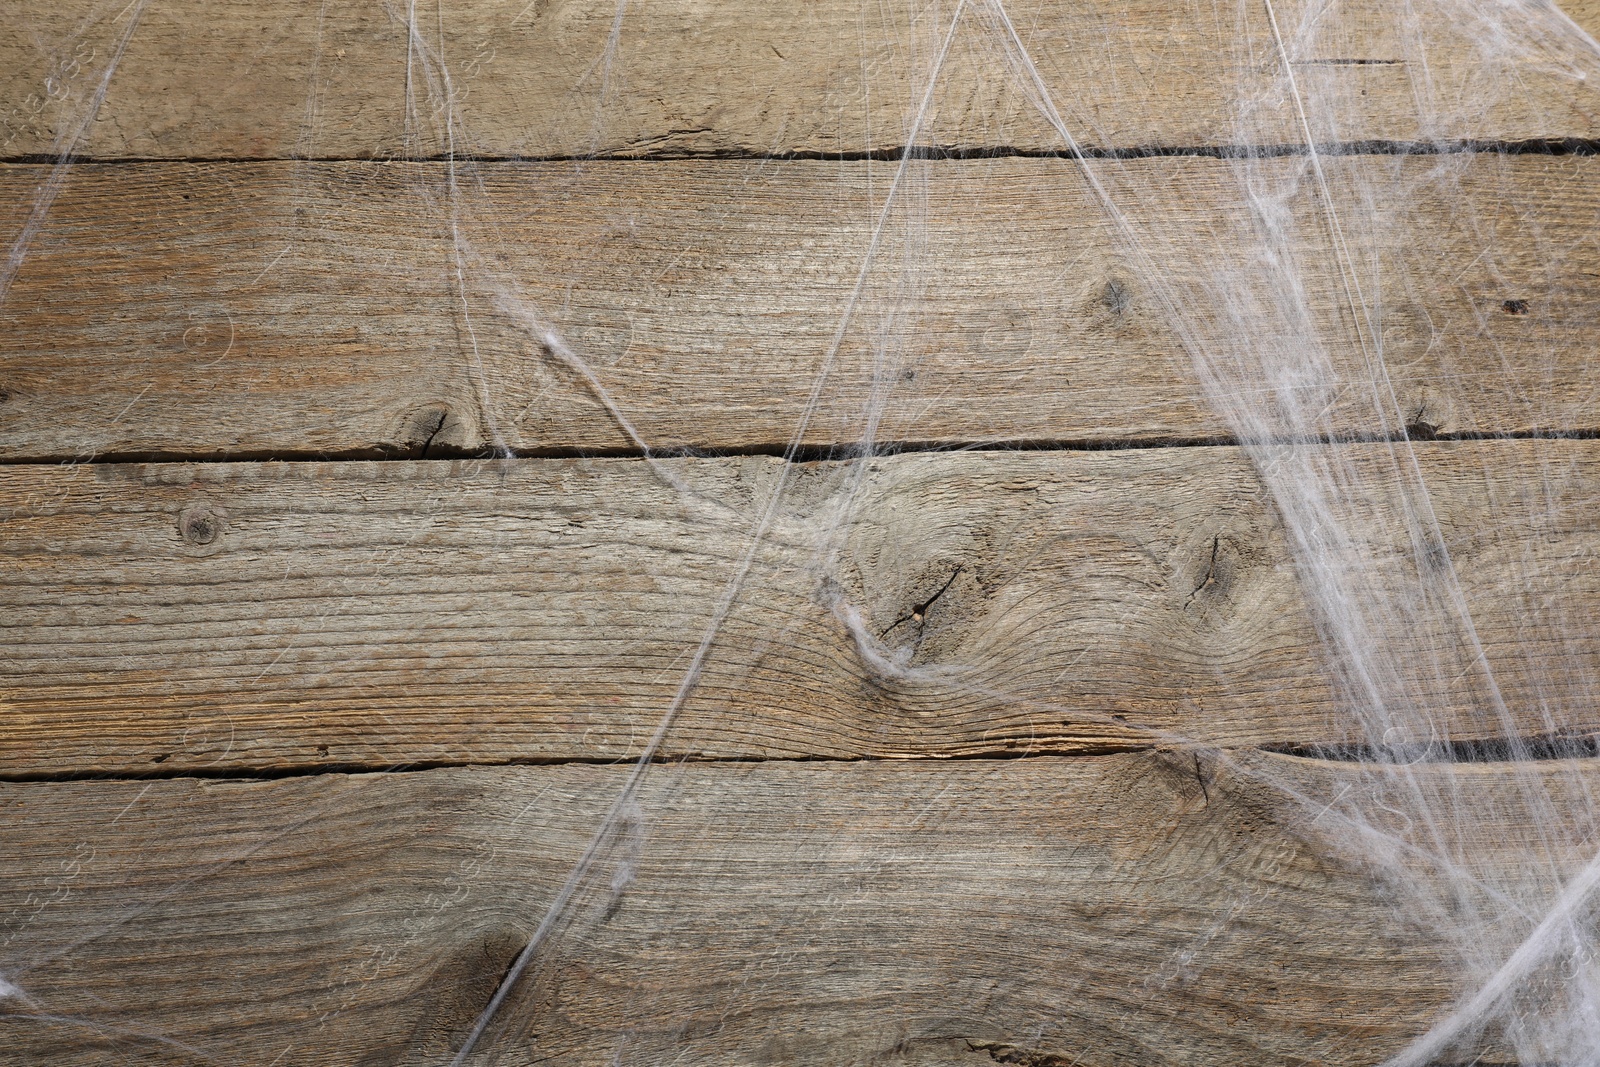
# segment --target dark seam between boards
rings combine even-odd
[[[340,450],[284,449],[247,449],[223,453],[175,449],[101,453],[92,456],[28,455],[0,459],[0,467],[165,463],[336,462],[400,462],[465,460],[610,459],[707,459],[753,457],[785,458],[795,463],[817,463],[924,453],[986,452],[1092,452],[1181,448],[1217,448],[1436,442],[1600,439],[1600,429],[1446,432],[1418,424],[1403,434],[1286,435],[1281,437],[1242,439],[1227,435],[1199,436],[1144,435],[1124,437],[1092,438],[921,441],[909,440],[883,441],[868,445],[850,442],[794,446],[766,443],[721,447],[686,446],[652,449],[647,453],[633,447],[597,448],[571,446],[498,450],[428,444],[425,451],[414,446],[370,446]]]
[[[1600,757],[1600,736],[1536,736],[1512,739],[1488,738],[1426,744],[1398,744],[1382,749],[1369,745],[1337,743],[1233,745],[1178,745],[1143,742],[1074,746],[1069,749],[1031,748],[910,757],[801,755],[753,758],[745,756],[664,755],[650,761],[654,766],[727,764],[748,766],[806,763],[829,764],[857,763],[934,765],[967,762],[1008,762],[1039,759],[1072,760],[1141,752],[1184,749],[1196,752],[1268,753],[1315,761],[1390,766],[1410,763],[1436,765],[1539,762]],[[289,767],[191,768],[143,771],[48,771],[0,772],[0,784],[100,782],[108,783],[193,780],[257,782],[327,775],[402,774],[441,770],[581,766],[629,768],[635,761],[633,757],[534,757],[497,760],[421,761],[391,764],[329,761]]]
[[[182,163],[193,164],[332,163],[468,164],[594,162],[643,163],[693,160],[767,162],[800,161],[850,162],[854,161],[1036,159],[1136,160],[1146,158],[1185,157],[1247,159],[1305,156],[1431,156],[1468,153],[1551,156],[1600,154],[1600,138],[1557,137],[1522,139],[1456,139],[1441,141],[1378,139],[1315,143],[1185,145],[1083,146],[1075,150],[1004,145],[901,145],[869,150],[828,151],[801,149],[766,153],[737,149],[620,150],[588,154],[562,153],[523,155],[504,153],[466,153],[414,155],[165,156],[99,156],[83,154],[26,153],[0,157],[0,165],[62,165],[127,166]]]

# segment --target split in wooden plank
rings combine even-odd
[[[926,454],[796,467],[693,693],[660,752],[661,757],[840,758],[1098,751],[1191,740],[1230,746],[1398,743],[1595,733],[1596,611],[1600,444],[1584,440],[1416,444],[1423,486],[1409,484],[1409,457],[1384,444],[1321,446],[1353,503],[1327,517],[1347,532],[1352,554],[1317,576],[1393,673],[1382,693],[1336,699],[1348,650],[1318,651],[1324,605],[1304,592],[1270,496],[1242,451],[1233,447],[1087,452]],[[127,774],[633,758],[643,751],[687,670],[785,466],[778,458],[573,460],[18,467],[0,469],[1,774]],[[1439,529],[1415,517],[1426,497]]]
[[[498,164],[454,171],[432,164],[153,165],[75,168],[0,308],[0,457],[17,460],[460,454],[502,447],[527,452],[626,448],[779,449],[798,433],[804,443],[1191,440],[1245,433],[1511,433],[1597,429],[1593,340],[1600,327],[1600,157],[1485,156],[1325,160],[1350,257],[1333,247],[1304,158],[1251,163],[1193,158],[1094,163],[1094,176],[1139,239],[1131,252],[1076,163],[1033,159],[926,162],[915,167],[875,246],[872,235],[892,165],[863,162]],[[1245,194],[1245,182],[1280,191],[1294,226],[1266,235]],[[0,167],[0,201],[24,202],[48,167]],[[1259,426],[1219,414],[1239,405],[1261,408]],[[1349,306],[1352,272],[1367,306]]]
[[[1279,2],[1277,41],[1266,5],[1216,6],[1152,0],[970,2],[956,3],[896,8],[834,0],[806,5],[665,0],[639,5],[556,0],[426,1],[406,6],[191,1],[129,4],[15,0],[0,47],[0,152],[10,159],[70,151],[97,158],[386,157],[446,152],[528,156],[892,151],[915,132],[917,143],[1053,151],[1067,146],[1036,103],[1031,63],[1077,142],[1093,148],[1298,143],[1307,139],[1296,101],[1306,107],[1316,141],[1585,138],[1598,134],[1592,46],[1551,5],[1421,4],[1399,11],[1380,0],[1324,5]],[[1592,29],[1598,22],[1581,3],[1574,10]]]
[[[1372,1065],[1406,1045],[1511,953],[1592,853],[1597,765],[1589,761],[1378,768],[1259,755],[1236,759],[1150,752],[1086,758],[914,763],[692,765],[651,770],[625,832],[605,851],[484,1047],[498,1063],[959,1064],[1076,1062],[1096,1067],[1184,1063]],[[0,973],[18,992],[0,1002],[0,1044],[32,1065],[195,1062],[437,1065],[446,1061],[541,917],[622,786],[626,768],[568,766],[296,778],[265,782],[98,782],[1,784]],[[1490,1033],[1441,1062],[1516,1062]],[[1456,818],[1407,837],[1402,820],[1420,801]],[[1526,1005],[1531,1018],[1560,1011],[1555,997]]]

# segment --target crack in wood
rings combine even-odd
[[[1184,610],[1188,609],[1201,592],[1215,585],[1217,581],[1216,573],[1220,540],[1220,535],[1214,535],[1212,541],[1210,555],[1206,571],[1201,580],[1190,593],[1184,604]]]
[[[963,566],[957,566],[945,583],[931,596],[924,601],[913,604],[910,612],[896,619],[879,636],[880,640],[886,639],[889,633],[905,622],[914,622],[920,627],[924,622],[929,610],[950,588],[963,570]],[[920,630],[917,639],[920,645],[921,635]]]

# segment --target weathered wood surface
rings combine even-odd
[[[446,151],[531,156],[608,154],[837,152],[892,148],[905,142],[956,10],[955,3],[910,7],[837,0],[805,4],[679,1],[625,4],[548,0],[423,1],[414,5],[216,2],[103,3],[15,0],[0,45],[0,152],[11,158],[64,150],[101,158],[381,157]],[[1277,4],[1285,51],[1273,38],[1266,5],[1214,5],[1153,0],[1101,0],[1092,4],[971,0],[953,37],[917,140],[927,144],[1061,150],[1064,141],[1027,97],[1030,88],[996,14],[1004,8],[1076,139],[1087,145],[1125,147],[1302,142],[1301,119],[1281,74],[1286,53],[1320,141],[1592,137],[1598,132],[1594,93],[1576,75],[1594,65],[1593,51],[1550,6],[1422,4],[1400,11],[1380,0],[1327,5]],[[1418,83],[1444,115],[1426,122],[1417,117]],[[106,69],[127,38],[104,99],[89,117]],[[1582,3],[1574,11],[1592,27],[1598,22]]]
[[[624,758],[638,753],[665,712],[783,468],[781,459],[664,460],[574,460],[17,467],[0,470],[0,625],[5,633],[0,768],[6,775]],[[1266,491],[1241,452],[1232,447],[1094,452],[928,454],[798,468],[664,754],[742,758],[899,756],[1091,751],[1191,738],[1228,745],[1364,742],[1363,725],[1337,711],[1309,606]],[[1599,598],[1600,446],[1586,441],[1420,443],[1415,450],[1443,539],[1411,527],[1389,445],[1338,446],[1328,453],[1362,510],[1343,516],[1359,559],[1344,592],[1400,667],[1387,698],[1423,716],[1397,722],[1389,740],[1475,739],[1502,735],[1473,642],[1481,645],[1519,731],[1544,736],[1552,706],[1575,733],[1600,729],[1590,696],[1600,660],[1592,623]],[[1455,581],[1474,619],[1475,637],[1449,609]]]
[[[634,448],[595,386],[651,447],[774,447],[799,432],[818,376],[828,370],[802,434],[806,443],[1089,440],[1210,438],[1236,429],[1208,403],[1192,351],[1220,368],[1230,395],[1291,377],[1321,420],[1309,426],[1268,414],[1267,432],[1393,433],[1412,420],[1446,433],[1598,429],[1592,339],[1600,328],[1600,158],[1468,156],[1348,157],[1326,162],[1377,336],[1363,336],[1325,226],[1309,222],[1270,263],[1241,190],[1245,164],[1193,158],[1094,163],[1095,174],[1138,233],[1140,253],[1126,251],[1075,163],[1037,158],[916,164],[854,304],[850,302],[893,165],[866,162],[499,164],[461,171],[454,198],[437,163],[78,166],[31,243],[0,313],[0,456],[16,461],[95,457],[354,456],[464,449]],[[1259,163],[1251,180],[1285,189],[1287,209],[1316,221],[1319,199],[1301,158]],[[0,167],[0,201],[23,206],[49,167]],[[1383,364],[1398,405],[1375,410],[1367,358]],[[1327,349],[1327,373],[1309,377],[1307,353]],[[1291,284],[1302,288],[1309,327],[1299,330]],[[827,356],[847,311],[850,323],[835,359]],[[552,329],[582,366],[546,344]]]
[[[1329,800],[1377,817],[1404,789],[1363,767],[1256,755],[1242,762],[1135,752],[1102,757],[919,764],[725,764],[656,769],[646,782],[631,829],[602,860],[486,1048],[496,1063],[931,1064],[1375,1064],[1419,1033],[1525,936],[1560,882],[1588,859],[1585,793],[1600,787],[1592,762],[1417,767],[1405,775],[1413,796],[1462,806],[1427,847],[1478,880],[1460,895],[1423,856],[1407,870],[1370,869]],[[621,789],[625,768],[561,766],[298,778],[267,782],[170,781],[0,784],[0,899],[7,901],[0,972],[21,994],[0,1002],[0,1041],[12,1061],[38,1065],[195,1063],[442,1064],[457,1045]],[[1457,916],[1515,901],[1527,912],[1476,929],[1471,960],[1423,917],[1447,900]],[[1574,814],[1532,852],[1529,789]],[[1490,1043],[1461,1050],[1450,1062],[1506,1062]]]

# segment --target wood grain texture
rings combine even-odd
[[[1128,228],[1120,236],[1075,164],[1040,157],[916,162],[862,271],[893,162],[749,158],[897,150],[955,7],[519,0],[380,4],[16,0],[0,20],[0,159],[0,242],[0,628],[0,1063],[440,1066],[467,1030],[622,789],[626,767],[661,720],[781,478],[787,488],[660,756],[637,799],[475,1064],[1369,1065],[1396,1051],[1499,965],[1594,850],[1594,762],[1408,766],[1322,762],[1207,746],[1355,746],[1383,732],[1352,715],[1270,487],[1240,448],[929,455],[785,466],[771,458],[43,466],[77,458],[448,457],[483,451],[770,450],[783,444],[1174,441],[1300,429],[1331,436],[1600,430],[1592,360],[1600,316],[1600,196],[1594,157],[1331,156],[1325,204],[1303,156],[1251,162],[1183,156],[1090,164]],[[1528,4],[1507,37],[1465,8],[1425,4],[1402,38],[1392,3],[1276,5],[1292,36],[1279,53],[1261,5],[1033,1],[1007,6],[1075,136],[1093,149],[1303,143],[1285,61],[1320,142],[1594,138],[1596,60],[1547,7]],[[1354,564],[1329,581],[1394,661],[1395,744],[1599,734],[1600,442],[1498,441],[1415,445],[1323,446],[1345,490]],[[1039,153],[1063,148],[1022,89],[987,0],[969,0],[915,142]],[[1582,956],[1545,961],[1518,1009],[1537,1021]],[[1273,301],[1264,249],[1293,268],[1309,327]],[[250,781],[257,772],[577,761]],[[1248,182],[1294,222],[1269,245],[1240,193]],[[1439,1062],[1509,1064],[1516,1052],[1490,1031]],[[1239,394],[1279,388],[1264,425],[1228,421]],[[450,154],[550,160],[398,164]],[[153,774],[161,781],[3,781]]]
[[[1558,884],[1586,861],[1595,764],[1421,766],[1388,787],[1370,768],[1277,757],[1197,761],[1188,754],[1137,753],[1103,757],[920,764],[717,764],[653,770],[618,846],[605,852],[475,1064],[1083,1064],[1098,1067],[1194,1063],[1371,1065],[1404,1045],[1523,938]],[[23,995],[0,1002],[0,1041],[27,1064],[442,1064],[461,1039],[622,787],[625,768],[562,766],[236,782],[198,781],[3,784],[0,971]],[[1453,800],[1472,818],[1442,828],[1414,867],[1374,869],[1338,821],[1309,817],[1339,796],[1377,816],[1409,788],[1412,802]],[[1478,930],[1469,962],[1425,918],[1447,896],[1457,912],[1502,915]],[[1529,790],[1569,810],[1531,864]],[[1459,892],[1425,860],[1461,851],[1477,883]],[[1510,1063],[1491,1033],[1443,1062]]]
[[[5,635],[0,766],[8,775],[626,758],[638,754],[668,707],[784,467],[780,459],[717,460],[550,460],[310,464],[120,465],[0,469],[0,623]],[[797,467],[696,688],[662,750],[667,756],[840,758],[1090,751],[1193,739],[1224,745],[1357,743],[1384,730],[1335,708],[1336,673],[1318,650],[1319,608],[1303,593],[1268,492],[1237,448],[927,455]],[[1519,732],[1600,729],[1589,699],[1600,663],[1593,638],[1600,452],[1590,441],[1424,443],[1414,449],[1439,534],[1405,518],[1422,500],[1387,444],[1326,450],[1357,504],[1330,517],[1350,533],[1352,579],[1334,584],[1399,667],[1385,698],[1417,713],[1392,723],[1390,741],[1466,740],[1504,735],[1482,663],[1487,663]],[[1476,631],[1454,613],[1458,593]]]
[[[918,143],[1054,151],[1065,144],[1029,98],[1030,85],[990,2],[969,3],[935,77],[956,4],[897,9],[836,0],[805,5],[678,0],[631,5],[578,0],[424,0],[414,5],[222,2],[118,4],[19,0],[6,11],[10,31],[0,42],[0,151],[11,158],[71,150],[90,157],[183,158],[383,157],[441,152],[536,156],[874,151],[904,144],[931,77],[935,85]],[[1074,136],[1084,145],[1126,147],[1299,142],[1306,140],[1280,57],[1287,56],[1317,141],[1564,138],[1596,135],[1595,96],[1578,75],[1594,67],[1593,49],[1551,6],[1426,4],[1399,11],[1377,0],[1339,5],[1277,4],[1283,47],[1274,39],[1265,5],[1227,6],[1147,0],[1018,0],[1003,6]],[[1439,111],[1419,117],[1419,97]],[[1592,11],[1573,9],[1593,29]]]
[[[620,418],[652,447],[726,449],[883,440],[905,442],[1179,440],[1258,432],[1396,433],[1408,422],[1432,433],[1600,429],[1591,341],[1600,327],[1600,158],[1456,154],[1442,157],[1348,157],[1325,161],[1351,256],[1335,255],[1305,160],[1154,159],[1094,164],[1094,175],[1137,239],[1120,235],[1076,164],[1043,158],[928,162],[913,168],[863,272],[892,165],[874,162],[501,164],[459,169],[453,193],[442,164],[153,165],[75,168],[31,244],[0,314],[0,456],[10,458],[435,455],[502,447],[521,450],[634,448]],[[1263,236],[1244,188],[1279,189],[1295,226]],[[48,167],[0,167],[0,201],[24,205]],[[1244,428],[1220,414],[1242,395],[1266,399],[1263,423]],[[1350,310],[1348,261],[1364,296],[1362,315]],[[1312,417],[1298,420],[1281,408],[1287,391]]]

